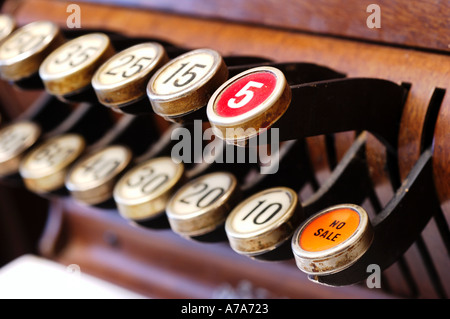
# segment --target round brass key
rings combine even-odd
[[[84,90],[91,88],[91,79],[98,67],[115,53],[108,36],[102,33],[93,33],[78,37],[66,43],[55,50],[43,61],[39,69],[39,74],[44,84],[46,89],[51,94],[63,98],[79,93]]]
[[[239,199],[241,194],[236,178],[233,174],[226,172],[214,172],[196,178],[180,188],[171,199],[167,205],[166,212],[172,230],[182,236],[189,237],[195,237],[210,234],[224,224],[226,218]]]
[[[292,239],[292,248],[298,268],[307,274],[322,275],[336,273],[350,266],[354,263],[367,251],[371,244],[373,239],[373,232],[371,224],[366,211],[360,206],[349,204],[343,204],[330,207],[314,215],[305,221],[296,231]]]
[[[27,150],[37,142],[41,134],[41,130],[39,126],[32,122],[22,121],[24,122],[18,122],[7,125],[0,130],[0,177],[6,176],[17,173],[19,169],[20,163]]]
[[[292,253],[289,240],[296,229],[302,220],[303,216],[302,206],[299,203],[297,193],[290,188],[282,187],[275,187],[257,193],[243,201],[234,208],[226,220],[225,229],[229,242],[233,250],[240,254],[259,259],[277,259],[292,258]]]
[[[85,148],[85,141],[83,137],[77,134],[64,134],[49,139],[30,151],[24,158],[20,166],[20,173],[27,188],[37,193],[46,193],[57,190],[64,186],[65,178],[70,165],[81,155]]]
[[[13,32],[0,46],[0,72],[3,79],[10,81],[17,81],[28,78],[37,73],[42,62],[46,57],[50,53],[62,44],[65,40],[57,25],[48,21],[38,21],[26,25]]]
[[[14,18],[6,14],[0,14],[0,43],[5,39],[13,32],[16,27],[16,24]]]
[[[167,55],[163,46],[157,43],[149,42],[133,46],[116,54],[107,61],[97,70],[92,79],[92,85],[100,102],[104,105],[120,111],[122,107],[128,106],[141,100],[146,96],[145,89],[150,78],[160,67],[168,61]],[[148,106],[148,99],[146,103]]]
[[[128,166],[132,159],[132,152],[126,147],[119,145],[111,145],[87,155],[76,162],[67,175],[65,183],[66,187],[74,198],[80,202],[91,205],[103,204],[111,198],[114,186],[119,176]]]
[[[175,122],[187,114],[191,113],[205,106],[213,93],[228,77],[228,70],[222,58],[218,52],[210,49],[199,49],[185,53],[170,61],[156,72],[149,82],[147,88],[147,93],[155,113],[171,121]]]
[[[278,130],[280,140],[284,141],[340,132],[365,130],[374,134],[393,152],[398,142],[398,125],[402,112],[404,99],[407,93],[406,88],[391,81],[374,78],[343,78],[338,75],[328,78],[304,79],[294,83],[296,77],[291,73],[289,84],[284,76],[287,72],[271,66],[265,66],[250,69],[238,74],[222,85],[211,98],[207,107],[207,116],[216,135],[230,143],[244,146],[260,134],[272,128]]]
[[[209,101],[207,108],[207,115],[215,134],[230,143],[241,144],[250,138],[260,134],[262,130],[269,127],[281,117],[287,109],[291,100],[291,93],[290,88],[283,73],[278,69],[271,67],[257,67],[243,72],[230,79],[221,86],[216,91]]]
[[[125,218],[139,223],[149,221],[163,215],[167,203],[172,195],[183,181],[184,177],[184,167],[182,163],[176,163],[169,157],[158,157],[143,162],[129,170],[117,183],[114,189],[114,199],[121,215]]]

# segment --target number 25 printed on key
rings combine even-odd
[[[126,55],[119,59],[121,63],[111,68],[104,73],[111,76],[120,76],[123,78],[127,78],[131,77],[140,72],[144,68],[149,65],[153,58],[142,56],[137,58],[134,54]]]

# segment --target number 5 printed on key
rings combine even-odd
[[[207,116],[215,135],[231,144],[244,145],[246,141],[260,134],[268,128],[284,114],[290,104],[292,93],[289,85],[282,71],[273,67],[264,66],[249,69],[236,75],[225,82],[217,89],[208,101],[207,110]]]
[[[221,117],[234,117],[245,114],[257,108],[265,102],[271,96],[277,85],[277,79],[275,75],[270,72],[257,72],[249,74],[237,79],[224,89],[216,101],[215,113]]]
[[[253,87],[256,88],[261,88],[265,85],[262,83],[253,81],[249,81],[240,91],[235,94],[235,98],[233,98],[229,99],[227,105],[231,108],[240,108],[244,106],[248,103],[250,102],[254,95],[254,92],[249,89]],[[244,95],[246,96],[237,103],[236,104],[236,99],[242,96]]]

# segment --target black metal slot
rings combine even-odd
[[[50,137],[68,133],[76,133],[82,135],[88,145],[93,143],[102,137],[104,133],[112,127],[115,123],[109,111],[101,106],[96,104],[80,104],[71,114],[54,129],[43,136],[44,139]]]
[[[338,204],[352,202],[350,203],[361,204],[370,193],[373,188],[368,171],[365,155],[366,132],[362,132],[358,137],[332,172],[331,176],[320,187],[312,196],[303,202],[305,216],[310,216],[330,206]]]
[[[440,110],[440,108],[446,92],[446,90],[441,88],[435,88],[435,89],[431,98],[428,106],[424,124],[422,137],[421,144],[421,153],[428,147],[432,146],[436,121]]]
[[[428,249],[426,246],[424,241],[422,237],[419,237],[415,243],[418,249],[421,256],[422,261],[424,264],[432,285],[438,297],[441,298],[446,299],[447,297],[445,290],[442,284],[438,273],[432,259]]]
[[[429,103],[426,114],[422,133],[421,146],[421,152],[425,151],[427,148],[432,147],[433,142],[435,125],[446,90],[437,87],[434,91]],[[415,243],[432,285],[436,293],[439,298],[446,298],[446,294],[442,284],[430,253],[422,236],[420,236]],[[450,232],[446,222],[442,223],[442,218],[438,218],[441,216],[443,217],[443,213],[441,209],[437,208],[433,217],[437,225],[440,235],[444,242],[448,251],[450,251],[448,238],[450,238]]]
[[[326,134],[325,137],[325,141],[327,156],[328,162],[330,169],[331,170],[332,170],[336,167],[337,163],[337,158],[335,146],[335,138],[334,134]]]

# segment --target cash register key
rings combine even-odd
[[[114,186],[119,176],[128,166],[132,159],[132,153],[130,149],[124,146],[118,145],[111,145],[80,158],[73,166],[66,177],[65,185],[70,192],[73,198],[80,202],[91,205],[95,205],[103,203],[109,200],[112,196]]]
[[[303,223],[296,231],[292,239],[292,248],[296,263],[299,269],[308,274],[313,275],[323,275],[336,273],[347,268],[357,261],[369,248],[373,239],[373,230],[368,216],[365,210],[360,206],[349,204],[341,204],[326,209],[312,216]]]
[[[77,134],[66,134],[54,137],[39,145],[27,154],[24,158],[20,166],[20,173],[26,187],[30,190],[37,193],[46,193],[57,190],[63,187],[66,175],[71,164],[81,155],[85,148],[85,141],[83,137]]]
[[[58,26],[51,22],[47,21],[37,21],[26,25],[14,31],[9,37],[4,40],[0,46],[0,73],[2,78],[8,81],[18,81],[30,77],[38,72],[40,65],[49,54],[65,42],[65,40]]]
[[[41,134],[41,130],[39,126],[32,122],[27,122],[16,122],[3,127],[0,131],[0,176],[2,177],[18,173],[21,160],[22,160],[27,150],[37,142]]]
[[[169,202],[166,209],[166,213],[172,230],[182,236],[187,237],[200,236],[211,232],[223,225],[229,213],[234,207],[240,198],[240,190],[236,178],[233,174],[226,172],[214,172],[199,177],[182,186],[174,195]]]
[[[168,56],[163,46],[157,43],[151,42],[135,45],[116,54],[99,67],[92,79],[92,85],[100,102],[104,105],[118,110],[118,107],[128,105],[147,97],[145,91],[148,82],[152,75],[163,65],[168,62]]]
[[[147,94],[153,109],[155,113],[169,120],[176,122],[182,117],[203,107],[205,107],[209,99],[214,92],[228,78],[228,70],[224,61],[219,53],[210,49],[197,49],[181,55],[167,63],[154,74],[150,80],[147,87]]]
[[[14,19],[10,15],[4,14],[0,14],[0,43],[4,40],[13,32],[16,27],[16,23]]]
[[[244,144],[249,139],[259,134],[265,130],[278,120],[284,113],[287,109],[291,100],[291,90],[283,73],[279,70],[273,67],[258,67],[250,69],[239,74],[230,79],[218,88],[209,101],[207,107],[207,116],[215,135],[223,139],[228,143],[240,145]]]
[[[226,220],[225,229],[231,248],[238,253],[246,256],[258,258],[258,256],[270,253],[287,242],[290,244],[289,240],[303,218],[303,212],[298,200],[298,196],[294,190],[284,187],[274,187],[257,193],[243,201],[234,208]]]
[[[91,81],[94,74],[97,69],[101,65],[115,53],[108,36],[102,33],[91,33],[76,38],[67,42],[48,55],[39,68],[39,74],[44,84],[46,89],[50,94],[61,97],[68,95],[75,94],[91,86]]]
[[[113,195],[120,214],[126,219],[138,222],[151,220],[164,214],[167,203],[173,194],[184,180],[184,165],[173,161],[170,157],[158,157],[142,162],[128,171],[116,184]]]

